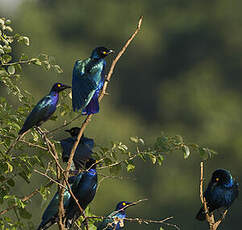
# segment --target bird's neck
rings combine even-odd
[[[49,95],[53,96],[54,97],[59,97],[59,93],[56,91],[50,91]]]
[[[122,211],[118,211],[118,214],[124,218],[125,218],[126,215],[125,210],[120,210]]]

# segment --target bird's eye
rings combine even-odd
[[[61,84],[57,84],[57,87],[61,87]]]
[[[124,206],[126,206],[126,203],[124,202],[121,204]]]
[[[220,181],[219,180],[218,176],[216,179],[216,182]]]
[[[105,51],[101,52],[105,55],[108,53]]]

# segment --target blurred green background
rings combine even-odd
[[[143,137],[148,145],[154,142],[156,137],[163,131],[168,135],[179,134],[183,136],[186,142],[194,142],[215,150],[220,154],[206,163],[205,175],[208,181],[212,172],[217,168],[225,168],[230,170],[240,184],[242,157],[241,153],[242,143],[242,110],[241,106],[242,72],[242,27],[241,1],[216,0],[212,1],[204,0],[193,1],[189,0],[153,0],[145,1],[135,0],[131,1],[123,0],[92,0],[74,1],[58,0],[12,1],[0,0],[0,14],[13,20],[12,26],[16,31],[31,37],[31,48],[20,49],[16,47],[16,58],[23,52],[34,57],[41,52],[52,55],[65,72],[61,75],[32,66],[25,66],[23,86],[35,96],[36,100],[46,94],[55,80],[71,84],[72,70],[75,60],[87,57],[93,48],[101,45],[118,51],[135,28],[140,15],[145,15],[141,31],[135,39],[117,65],[108,89],[111,96],[105,97],[101,105],[101,112],[93,118],[86,132],[87,136],[94,137],[97,144],[109,146],[111,141],[121,141],[128,144],[130,136]],[[190,230],[208,229],[207,224],[197,221],[193,218],[200,207],[199,193],[200,157],[195,153],[186,161],[181,154],[174,153],[166,157],[162,167],[155,166],[148,162],[137,161],[136,171],[132,174],[125,174],[128,180],[108,180],[104,181],[91,205],[91,210],[97,215],[104,215],[111,211],[119,200],[133,201],[142,198],[148,198],[149,200],[128,210],[128,216],[159,219],[174,215],[172,222],[177,224],[181,229]],[[219,229],[238,229],[241,215],[241,199],[237,199]],[[28,207],[37,226],[47,202],[43,202],[39,195],[32,199],[32,205]],[[40,183],[44,183],[47,179],[37,176],[31,185],[19,186],[19,192],[24,195]],[[158,225],[141,225],[127,222],[126,229],[159,229]],[[48,127],[57,127],[56,122],[50,121],[43,126]],[[64,133],[59,132],[57,138],[65,137]],[[175,229],[171,227],[162,226],[166,229]],[[12,103],[19,103],[12,98]],[[67,104],[72,102],[67,97]],[[111,58],[107,58],[110,65]],[[1,88],[3,94],[5,89]]]

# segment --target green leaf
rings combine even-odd
[[[24,36],[22,38],[25,45],[29,46],[30,45],[30,41],[28,37]]]
[[[12,59],[12,57],[10,55],[6,54],[2,56],[2,61],[4,64],[9,63]]]
[[[6,173],[14,171],[13,170],[13,166],[8,162],[6,162],[7,166],[8,169],[4,172]]]
[[[138,137],[131,137],[129,138],[131,142],[138,143],[139,141]]]
[[[0,77],[4,77],[8,76],[8,73],[4,70],[0,70]]]
[[[13,51],[12,50],[11,46],[9,46],[5,45],[4,47],[3,45],[3,50],[5,53],[9,53]]]
[[[5,23],[7,24],[5,25],[7,25],[11,24],[11,20],[9,19],[7,19]]]
[[[37,58],[32,58],[30,61],[34,64],[40,66],[41,66],[41,61]]]
[[[9,74],[13,75],[15,72],[15,67],[13,65],[9,65],[11,66],[8,66],[8,70]]]
[[[157,158],[157,163],[161,166],[164,160],[164,157],[161,155],[160,154]]]
[[[204,148],[200,147],[199,150],[200,156],[203,160],[207,160],[209,156],[208,151],[207,153],[206,148]]]
[[[63,71],[59,65],[54,65],[53,67],[55,71],[55,72],[59,73],[63,73]]]
[[[149,156],[153,164],[155,164],[157,160],[156,158],[157,157],[151,154]]]
[[[13,30],[10,26],[6,26],[5,29],[6,30],[10,32],[13,32]]]
[[[0,24],[2,27],[5,23],[3,19],[1,17],[0,19]]]
[[[131,164],[129,164],[128,163],[127,168],[128,173],[129,171],[133,171],[135,169],[135,165]]]
[[[182,150],[184,153],[184,159],[187,159],[189,157],[190,153],[189,147],[185,145],[182,146]]]

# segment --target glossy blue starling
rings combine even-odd
[[[91,114],[99,112],[99,105],[98,98],[99,92],[102,88],[104,83],[105,75],[105,68],[106,62],[104,58],[114,51],[103,47],[98,47],[93,50],[90,58],[83,60],[77,60],[74,66],[73,72],[72,83],[72,100],[73,110],[76,111],[82,110],[82,114]]]
[[[73,160],[75,167],[77,170],[83,167],[83,165],[87,159],[91,157],[93,146],[94,148],[94,140],[90,138],[84,137],[84,135],[82,135],[82,136],[76,150],[74,155]],[[71,137],[64,139],[60,141],[63,150],[62,154],[62,158],[63,162],[68,162],[71,151],[74,144],[80,131],[80,128],[76,127],[74,127],[69,130],[65,130],[65,131],[70,133]]]
[[[72,186],[72,191],[76,198],[77,198],[78,202],[82,209],[84,211],[91,201],[93,200],[96,193],[97,185],[97,176],[96,165],[96,161],[90,158],[86,163],[86,168],[87,170],[83,172],[79,182]],[[68,229],[72,227],[73,223],[80,217],[82,213],[73,197],[71,197],[65,213],[66,226]]]
[[[49,228],[49,227],[57,222],[58,211],[59,205],[59,196],[58,192],[56,192],[43,214],[41,223],[40,224],[37,230],[44,230]],[[64,207],[65,209],[68,205],[70,201],[71,195],[67,188],[64,192]],[[75,184],[73,183],[78,183],[82,175],[81,173],[76,176],[73,176],[68,179],[68,181],[71,186],[71,187]]]
[[[72,88],[69,86],[65,85],[61,83],[55,83],[51,89],[50,93],[40,100],[30,113],[24,123],[23,126],[19,132],[19,135],[23,134],[31,128],[35,126],[39,126],[44,122],[48,120],[55,111],[59,98],[59,93],[67,88]]]
[[[231,206],[233,202],[238,196],[239,191],[238,187],[238,183],[234,180],[230,172],[224,169],[217,169],[217,170],[213,172],[212,177],[204,194],[205,199],[206,199],[208,210],[210,213],[217,209],[221,208],[225,208],[227,209]],[[199,211],[196,217],[198,220],[202,221],[206,219],[204,208],[202,207]]]
[[[124,227],[124,219],[126,216],[126,214],[125,209],[129,207],[130,207],[131,202],[122,201],[117,204],[115,211],[114,211],[105,218],[102,223],[98,226],[97,230],[118,230]]]

